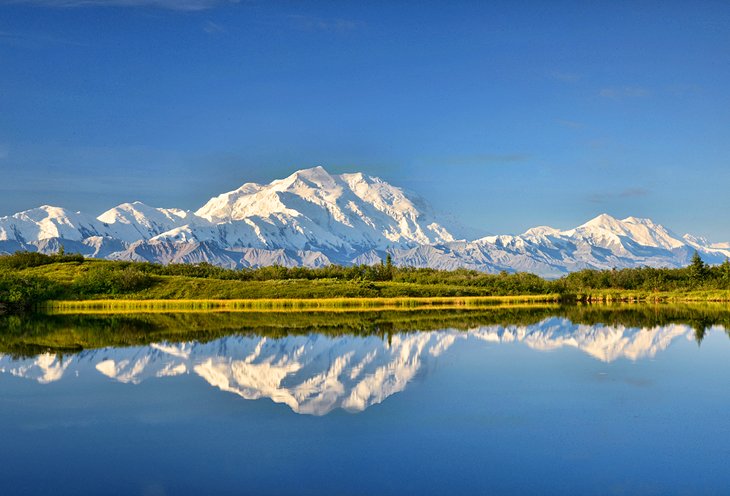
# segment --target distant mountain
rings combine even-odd
[[[48,353],[25,359],[0,354],[0,372],[49,384],[67,377],[102,374],[119,382],[137,384],[145,380],[193,373],[216,388],[249,399],[269,398],[275,402],[286,404],[297,413],[323,415],[336,408],[355,412],[362,411],[405,389],[407,384],[458,341],[473,340],[495,343],[523,343],[534,350],[547,351],[566,347],[578,349],[601,361],[610,362],[620,359],[636,360],[653,357],[677,339],[693,339],[692,327],[683,325],[643,328],[575,324],[564,318],[550,318],[529,326],[485,326],[466,331],[449,330],[396,334],[385,340],[377,336],[345,336],[331,337],[317,334],[293,336],[277,339],[253,336],[232,336],[205,343],[157,343],[149,346],[92,350],[60,357]]]
[[[377,263],[390,253],[395,264],[448,269],[463,267],[487,272],[526,271],[553,278],[583,268],[617,268],[643,266],[677,267],[686,265],[696,249],[708,263],[719,263],[730,256],[730,243],[714,243],[688,234],[681,237],[651,220],[631,217],[621,220],[603,214],[576,228],[563,231],[546,226],[535,227],[520,235],[499,235],[470,240],[463,238],[465,230],[432,211],[424,200],[378,178],[358,173],[331,175],[323,167],[313,167],[265,185],[250,183],[213,198],[195,212],[151,207],[139,202],[124,203],[103,213],[96,218],[57,207],[45,206],[0,218],[0,252],[11,253],[18,250],[56,252],[62,244],[66,251],[101,258],[176,263],[207,262],[226,267],[254,267],[274,264],[315,267],[335,263],[344,264]]]

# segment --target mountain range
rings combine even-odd
[[[21,358],[0,354],[0,372],[45,383],[52,383],[67,377],[103,375],[121,383],[138,384],[145,380],[190,374],[200,377],[212,386],[247,399],[269,398],[275,402],[285,404],[297,413],[323,415],[337,408],[359,412],[403,390],[420,373],[434,368],[431,363],[459,341],[472,341],[502,344],[521,343],[537,351],[550,351],[562,348],[575,348],[606,364],[622,358],[634,361],[653,357],[679,339],[692,340],[694,335],[691,326],[675,324],[642,328],[617,325],[579,325],[563,318],[553,317],[529,326],[481,326],[465,331],[451,329],[429,332],[398,333],[385,340],[377,336],[329,336],[318,334],[296,335],[273,339],[259,336],[234,335],[209,342],[157,343],[146,346],[90,350],[63,356],[47,353],[30,358]],[[725,331],[720,326],[712,330]]]
[[[332,175],[320,166],[302,170],[268,184],[247,183],[236,189],[213,198],[196,211],[151,207],[140,202],[123,203],[95,217],[47,205],[0,218],[0,254],[23,250],[55,253],[62,245],[66,252],[77,252],[89,257],[167,263],[208,263],[233,268],[273,265],[318,267],[329,264],[371,264],[381,262],[389,253],[396,265],[446,269],[467,268],[486,272],[525,271],[552,278],[585,268],[605,269],[643,266],[674,267],[686,266],[696,249],[707,263],[720,263],[730,256],[730,243],[714,243],[687,233],[682,237],[649,219],[632,217],[619,220],[605,213],[573,229],[561,230],[546,226],[535,227],[520,235],[496,235],[473,239],[465,228],[432,210],[424,200],[376,177],[355,173]]]

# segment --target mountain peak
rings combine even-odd
[[[53,206],[51,205],[45,204],[38,207],[20,212],[18,214],[32,216],[30,215],[38,214],[45,215],[53,217],[60,217],[65,216],[70,212],[62,207]]]
[[[630,216],[620,221],[623,223],[628,224],[632,224],[643,225],[649,227],[654,227],[658,225],[651,219],[649,218],[643,218],[632,216]]]
[[[578,227],[611,227],[615,226],[621,222],[614,217],[606,213],[601,213],[601,214]]]
[[[12,239],[30,241],[37,241],[55,238],[61,238],[78,241],[96,233],[93,219],[79,212],[72,212],[60,207],[47,205],[42,206],[17,213],[11,216],[0,218],[0,241]]]
[[[89,256],[128,260],[144,260],[166,263],[192,263],[204,261],[230,267],[262,266],[274,263],[313,266],[328,263],[351,264],[379,260],[387,250],[396,264],[445,269],[468,268],[486,271],[525,271],[553,277],[582,268],[630,267],[643,265],[680,267],[687,264],[687,251],[696,248],[711,263],[721,263],[730,253],[730,243],[714,243],[690,237],[681,238],[650,219],[630,216],[620,220],[604,212],[575,229],[559,230],[546,226],[535,227],[515,236],[492,236],[473,241],[461,240],[458,223],[434,213],[421,198],[381,179],[358,172],[332,175],[322,165],[298,170],[286,177],[263,184],[248,182],[238,188],[212,198],[196,212],[151,207],[139,201],[121,204],[94,218],[48,205],[0,218],[0,253],[10,253],[19,249],[50,251],[57,245],[48,241],[55,239],[79,242],[67,245]],[[463,237],[474,240],[479,234],[471,233]]]
[[[277,184],[289,186],[301,181],[305,183],[309,186],[324,187],[330,187],[335,183],[335,178],[321,166],[315,166],[315,167],[298,170],[293,173],[286,178],[272,182],[271,185]]]
[[[195,214],[215,223],[236,222],[236,227],[226,228],[227,241],[245,246],[279,244],[291,244],[294,249],[305,249],[315,246],[342,251],[355,251],[362,247],[383,249],[388,246],[424,244],[453,241],[453,236],[431,214],[425,202],[379,179],[366,176],[360,172],[332,175],[322,166],[298,170],[283,179],[275,180],[268,184],[222,194],[207,203]]]
[[[662,226],[647,218],[629,217],[619,220],[607,214],[602,214],[574,230],[582,235],[591,237],[596,240],[601,239],[605,242],[623,244],[619,239],[629,239],[640,245],[650,247],[670,250],[681,247],[686,243],[678,237]]]
[[[297,172],[301,174],[325,174],[329,175],[329,173],[323,166],[319,165],[313,167],[302,169],[301,169]]]
[[[317,166],[313,167],[307,168],[297,170],[288,176],[288,178],[294,177],[311,178],[317,178],[326,177],[330,178],[333,176],[322,166]]]
[[[525,236],[546,236],[558,234],[560,233],[560,230],[554,228],[549,226],[538,226],[529,229],[522,234]]]
[[[44,220],[53,221],[68,222],[72,219],[82,218],[86,220],[84,215],[79,212],[73,212],[61,207],[46,205],[42,205],[42,206],[17,213],[12,217],[20,218],[24,217],[38,221]]]

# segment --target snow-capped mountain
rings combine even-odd
[[[429,332],[398,333],[385,340],[377,336],[328,336],[317,334],[272,339],[258,336],[231,336],[207,343],[160,343],[139,347],[98,349],[60,357],[46,353],[33,358],[21,359],[0,355],[0,371],[46,384],[81,375],[102,375],[123,383],[137,384],[146,380],[189,374],[197,375],[212,386],[247,399],[267,398],[285,404],[297,413],[323,415],[337,408],[359,412],[405,389],[411,380],[458,341],[483,341],[502,344],[522,343],[539,352],[574,347],[600,361],[611,362],[620,359],[636,360],[654,357],[677,339],[693,339],[692,327],[677,324],[644,328],[575,324],[566,319],[554,317],[529,326],[482,326],[465,332],[451,329]]]
[[[98,224],[96,220],[79,212],[70,212],[62,208],[45,205],[40,207],[15,214],[11,216],[0,218],[0,241],[15,241],[19,243],[25,243],[50,239],[64,239],[74,241],[81,241],[85,238],[99,234],[97,230]]]
[[[187,224],[193,216],[190,212],[177,209],[167,209],[150,207],[138,201],[131,203],[124,203],[103,213],[96,218],[97,222],[101,222],[103,227],[99,228],[101,235],[121,240],[129,243],[140,240],[146,240]]]
[[[219,226],[226,226],[221,239],[231,246],[256,244],[260,247],[285,246],[300,249],[314,247],[350,252],[364,248],[439,243],[453,241],[453,236],[438,223],[422,200],[408,196],[401,190],[377,178],[365,176],[361,173],[330,175],[322,166],[296,172],[283,180],[276,180],[265,186],[249,183],[236,190],[221,195],[212,199],[195,214]]]
[[[449,269],[463,267],[489,272],[526,271],[553,278],[583,268],[617,268],[641,266],[677,267],[686,265],[696,249],[708,263],[719,263],[730,256],[730,243],[714,243],[688,234],[682,237],[648,219],[631,217],[621,220],[603,214],[574,229],[562,230],[546,226],[535,227],[520,235],[489,236],[470,241],[462,238],[463,229],[433,212],[425,201],[377,178],[358,173],[331,175],[322,166],[299,171],[266,185],[251,183],[213,198],[195,212],[151,207],[139,202],[125,203],[94,217],[56,207],[45,206],[0,218],[0,253],[21,250],[56,252],[62,244],[66,251],[102,258],[177,263],[207,262],[228,267],[251,267],[276,264],[291,266],[302,265],[315,267],[333,263],[345,264],[378,263],[389,253],[396,264]]]

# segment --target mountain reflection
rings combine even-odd
[[[450,349],[456,342],[521,343],[534,350],[547,351],[568,347],[577,349],[600,361],[609,362],[619,359],[638,360],[653,357],[679,338],[694,340],[696,332],[690,325],[676,324],[648,327],[628,327],[623,325],[577,324],[563,317],[549,317],[529,325],[499,325],[477,326],[464,331],[451,328],[426,332],[397,332],[385,337],[377,335],[344,335],[336,336],[314,333],[276,337],[256,335],[231,335],[206,342],[192,341],[177,343],[165,341],[142,346],[88,350],[64,356],[50,352],[24,358],[0,354],[0,372],[48,383],[80,375],[102,375],[124,383],[137,384],[145,380],[188,374],[198,376],[216,388],[249,399],[267,398],[288,405],[294,412],[321,416],[337,408],[357,413],[404,389],[417,373]],[[713,326],[708,329],[724,331],[723,326]]]

